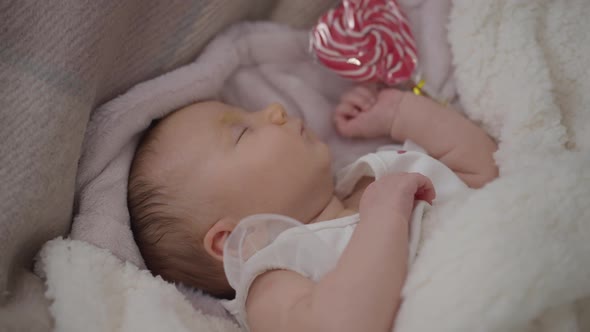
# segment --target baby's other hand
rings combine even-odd
[[[393,173],[382,177],[369,185],[364,192],[360,202],[359,211],[361,215],[361,220],[391,220],[396,215],[402,217],[402,220],[409,221],[416,200],[424,200],[431,204],[436,196],[434,186],[429,178],[419,173]]]
[[[335,110],[335,119],[348,119],[353,117],[360,112],[368,111],[375,103],[377,99],[377,94],[376,89],[368,85],[358,85],[346,92],[341,96],[340,101]]]
[[[333,119],[339,132],[344,136],[346,136],[340,131],[340,127],[355,117],[362,112],[365,112],[372,108],[377,100],[377,88],[367,85],[357,85],[343,94],[340,99],[339,103],[336,107]]]
[[[403,92],[393,89],[386,89],[379,92],[374,100],[368,108],[355,106],[350,101],[354,99],[357,100],[365,100],[362,102],[367,103],[366,97],[363,99],[360,95],[366,96],[367,92],[367,88],[358,87],[343,95],[342,99],[336,110],[334,117],[335,124],[338,131],[342,136],[360,138],[372,138],[390,135],[393,121],[403,94]]]

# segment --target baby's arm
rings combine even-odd
[[[496,143],[489,137],[485,131],[463,116],[450,108],[441,105],[429,99],[394,90],[380,92],[391,94],[390,98],[399,100],[399,106],[393,118],[390,133],[392,138],[397,141],[411,140],[426,149],[429,154],[442,162],[451,169],[466,183],[471,187],[478,188],[497,177],[499,173],[492,155],[497,149]]]
[[[260,332],[271,331],[390,331],[394,321],[401,299],[400,294],[407,271],[408,245],[408,223],[415,198],[430,201],[434,200],[434,190],[428,178],[418,174],[393,174],[376,181],[367,188],[360,203],[361,220],[335,268],[316,283],[294,272],[279,270],[266,273],[256,279],[250,289],[246,306],[248,322],[252,331]]]
[[[350,137],[375,137],[390,135],[394,140],[402,142],[409,139],[420,145],[432,156],[438,159],[451,169],[466,183],[471,187],[480,187],[498,176],[498,170],[492,155],[497,149],[496,143],[479,127],[456,111],[441,105],[429,99],[393,89],[388,89],[380,91],[372,103],[370,97],[364,97],[371,92],[358,86],[344,95],[341,103],[337,108],[335,114],[335,122],[340,134]],[[357,107],[357,99],[361,100],[363,105],[371,103],[371,106]],[[355,112],[343,112],[343,110],[353,108]],[[348,95],[355,95],[355,100]],[[363,90],[362,94],[358,93]]]

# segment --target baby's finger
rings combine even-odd
[[[337,115],[333,117],[334,123],[338,133],[343,136],[346,137],[348,137],[347,133],[344,132],[346,131],[342,128],[345,126],[345,122],[348,120],[343,117],[344,116],[337,116]]]
[[[423,175],[418,173],[414,173],[416,181],[417,189],[414,197],[418,200],[422,200],[426,201],[431,205],[434,199],[435,199],[436,195],[435,189],[430,179]]]
[[[346,103],[352,104],[353,106],[357,107],[362,110],[365,111],[371,108],[375,102],[372,98],[367,96],[363,93],[360,93],[360,87],[352,91],[343,95],[341,100]],[[365,89],[367,88],[362,88]]]
[[[359,110],[352,105],[348,103],[340,103],[336,108],[335,113],[340,116],[352,117],[358,114]]]
[[[335,116],[334,121],[335,119],[335,124],[338,131],[342,136],[347,137],[356,137],[360,135],[360,131],[358,127],[358,122],[354,119],[348,118],[341,116]]]
[[[425,201],[432,205],[434,200],[436,196],[434,188],[419,188],[415,195],[415,199]]]
[[[377,99],[377,92],[366,86],[362,85],[355,87],[354,91],[359,94],[361,95],[372,103],[375,103]]]

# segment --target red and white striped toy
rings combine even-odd
[[[341,4],[323,15],[312,32],[311,39],[311,46],[320,62],[340,75],[353,80],[362,82],[373,81],[382,82],[389,85],[394,85],[411,80],[416,70],[418,60],[415,43],[406,18],[399,8],[395,0],[343,0]]]

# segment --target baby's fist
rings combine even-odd
[[[341,97],[335,111],[335,121],[342,120],[351,118],[361,112],[368,111],[375,103],[377,99],[377,94],[376,89],[370,86],[358,85],[344,93]]]
[[[381,91],[377,94],[376,99],[369,108],[360,108],[358,107],[353,110],[345,102],[345,97],[355,91],[355,89],[342,96],[342,101],[337,108],[334,118],[335,124],[338,131],[341,135],[347,137],[370,138],[385,136],[389,136],[393,121],[400,102],[403,96],[403,92],[393,89],[386,89]]]
[[[375,219],[379,220],[386,219],[390,219],[395,215],[401,216],[403,220],[409,221],[416,200],[423,200],[431,204],[436,196],[434,187],[430,179],[423,175],[418,173],[393,173],[384,176],[377,180],[367,187],[361,198],[359,209],[361,216],[361,220],[365,219],[368,220]]]

